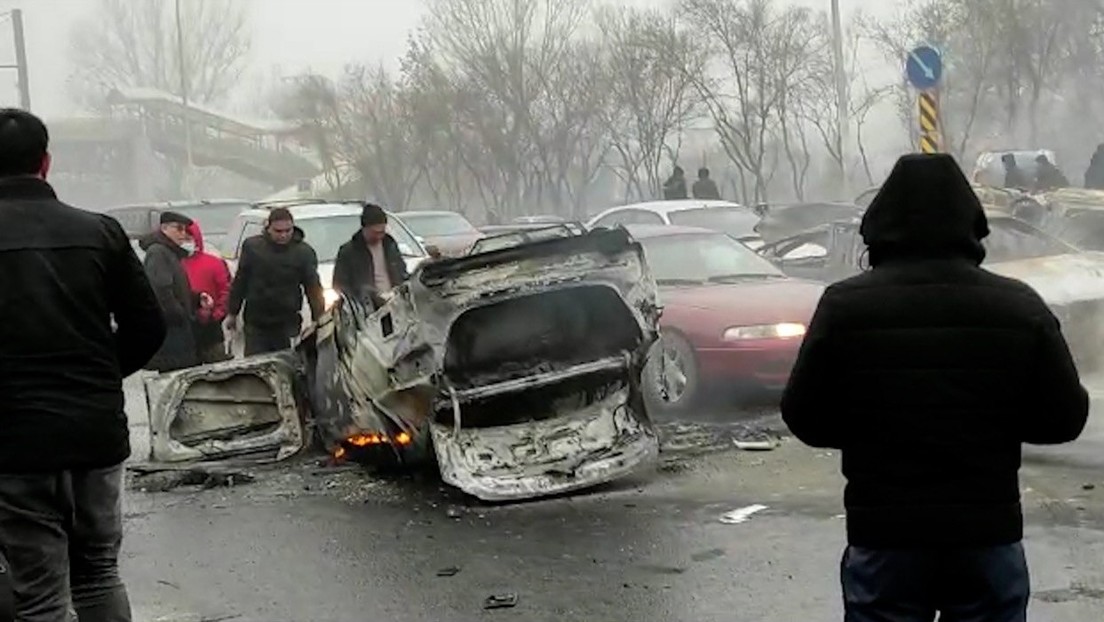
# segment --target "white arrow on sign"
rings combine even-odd
[[[915,52],[910,52],[910,56],[919,66],[929,80],[934,80],[935,76],[934,71],[927,65],[923,61]]]

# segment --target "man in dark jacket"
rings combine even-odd
[[[671,177],[666,180],[663,187],[663,195],[665,200],[678,200],[688,198],[686,181],[683,169],[679,166],[675,166]]]
[[[145,253],[144,263],[146,274],[160,305],[167,327],[167,333],[162,347],[145,368],[167,373],[200,364],[195,336],[196,313],[201,305],[209,307],[210,297],[203,299],[192,292],[182,261],[188,257],[189,251],[184,247],[192,241],[186,229],[192,225],[191,219],[175,212],[168,211],[161,213],[159,229],[141,240],[139,245]]]
[[[1089,166],[1085,174],[1085,189],[1104,190],[1104,144],[1100,144],[1097,148],[1091,158]]]
[[[1045,192],[1061,188],[1066,188],[1070,185],[1068,180],[1058,167],[1048,160],[1046,155],[1041,154],[1036,157],[1037,171],[1035,189],[1039,192]]]
[[[863,217],[861,228],[872,270],[828,287],[815,313],[782,401],[782,414],[792,433],[810,446],[842,449],[848,543],[841,570],[848,621],[933,621],[938,610],[947,618],[999,622],[1023,621],[1029,594],[1028,573],[1022,545],[1022,518],[1018,477],[1022,443],[1057,444],[1077,439],[1087,419],[1088,401],[1057,320],[1035,291],[1018,281],[998,276],[979,267],[985,254],[981,241],[990,233],[983,209],[954,160],[945,154],[902,157]]]
[[[16,619],[29,622],[69,620],[70,600],[81,621],[130,621],[131,615],[126,590],[119,576],[117,562],[122,535],[121,491],[124,460],[131,454],[121,379],[139,370],[159,347],[166,332],[157,301],[121,226],[111,217],[79,210],[60,202],[45,179],[49,169],[48,132],[40,120],[25,111],[0,109],[0,273],[5,276],[0,299],[0,393],[5,401],[0,411],[0,555],[14,590]]]
[[[324,311],[323,293],[318,272],[317,254],[305,240],[305,233],[294,225],[293,215],[285,208],[277,208],[270,212],[264,232],[244,241],[237,271],[231,287],[227,328],[232,331],[237,328],[237,316],[245,305],[245,355],[249,356],[289,349],[293,337],[300,334],[302,323],[301,312],[305,293],[313,322],[317,320]]]
[[[360,217],[361,227],[339,250],[335,263],[333,286],[335,290],[360,301],[371,301],[378,305],[382,301],[374,296],[385,297],[396,287],[409,278],[405,262],[397,243],[387,232],[388,217],[382,207],[374,204],[366,204]]]
[[[1019,167],[1014,155],[1010,153],[1002,155],[1002,162],[1005,172],[1005,177],[1004,188],[1024,190],[1030,188],[1032,184],[1023,170]]]
[[[698,180],[692,185],[692,191],[694,199],[713,200],[720,200],[721,198],[717,184],[710,177],[710,170],[704,167],[699,169],[698,174]]]

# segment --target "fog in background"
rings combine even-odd
[[[219,0],[248,4],[253,39],[252,74],[247,82],[259,83],[275,74],[292,75],[309,71],[336,76],[350,62],[382,61],[397,69],[400,56],[405,52],[409,32],[416,27],[425,10],[424,0]],[[68,41],[73,27],[94,12],[97,0],[0,0],[0,12],[20,7],[24,13],[34,112],[47,117],[76,115],[79,110],[66,86],[73,68],[69,56]],[[878,14],[891,13],[897,0],[841,0],[841,9],[845,16],[858,9]],[[18,105],[15,71],[0,72],[0,104]],[[9,20],[0,23],[0,65],[14,62]],[[670,5],[668,0],[621,0],[625,6],[661,7]],[[830,1],[800,0],[794,3],[827,11]],[[238,94],[238,98],[248,101],[247,94]]]
[[[1093,83],[1078,74],[1102,63],[1101,29],[1079,29],[1076,16],[1058,25],[1055,14],[1092,11],[1089,0],[1060,0],[1069,12],[1040,0],[1013,3],[1003,0],[841,0],[852,107],[862,111],[852,115],[851,142],[846,146],[849,181],[840,181],[833,145],[835,93],[824,17],[831,0],[773,0],[768,22],[786,23],[774,37],[804,28],[818,41],[800,50],[802,35],[783,42],[798,72],[773,93],[743,95],[743,102],[780,97],[793,103],[765,113],[762,123],[744,113],[743,130],[718,131],[717,116],[739,111],[731,77],[749,69],[729,66],[715,56],[699,68],[703,81],[678,87],[698,99],[694,113],[663,119],[645,119],[654,126],[641,131],[633,120],[614,120],[634,133],[640,151],[626,158],[621,144],[590,161],[595,138],[571,134],[570,121],[590,113],[591,133],[612,123],[594,111],[611,105],[584,100],[587,94],[553,95],[535,103],[543,125],[521,142],[510,143],[477,125],[511,111],[505,90],[488,96],[486,105],[466,100],[482,90],[480,71],[455,70],[463,51],[450,41],[424,51],[418,103],[425,108],[439,91],[448,104],[397,124],[364,120],[376,110],[385,119],[403,115],[412,107],[397,83],[416,28],[436,19],[437,32],[450,32],[448,16],[432,18],[425,0],[207,0],[208,13],[227,6],[241,8],[248,49],[227,92],[209,102],[214,109],[246,118],[280,118],[317,135],[300,143],[324,170],[347,168],[360,180],[350,186],[342,171],[325,181],[336,194],[381,193],[370,197],[398,208],[430,204],[451,209],[507,209],[514,212],[586,212],[610,203],[652,198],[676,161],[691,174],[702,164],[711,167],[726,196],[748,202],[849,198],[880,180],[896,157],[915,145],[915,92],[903,86],[901,60],[909,47],[932,36],[946,42],[950,65],[945,94],[946,146],[969,170],[979,150],[1018,147],[1052,147],[1075,180],[1097,140],[1078,123],[1094,106],[1074,91]],[[120,114],[90,105],[72,44],[96,25],[102,0],[0,0],[0,11],[23,8],[33,110],[50,121]],[[592,5],[661,9],[669,17],[680,6],[678,32],[664,33],[662,24],[645,24],[645,48],[663,50],[654,37],[671,36],[674,51],[681,37],[722,50],[725,43],[708,32],[714,0],[593,0]],[[197,184],[207,192],[262,197],[278,188],[214,173],[204,183],[186,182],[179,161],[157,164],[157,184],[132,199],[195,197]],[[0,71],[0,104],[18,104],[15,70]],[[549,94],[571,90],[570,73],[540,75]],[[9,20],[0,21],[0,62],[13,62]],[[1072,30],[1084,41],[1052,58],[1048,40],[1064,40]],[[450,134],[419,154],[399,150],[445,134]],[[796,4],[818,12],[802,22],[785,11]],[[738,0],[732,4],[750,15],[767,0]],[[565,152],[582,161],[561,162],[553,175],[549,159]],[[576,30],[605,33],[589,14]],[[768,144],[737,134],[765,129]],[[437,127],[414,137],[408,126],[429,123]],[[393,152],[396,164],[368,169]],[[415,165],[434,172],[420,177],[406,175]],[[436,65],[452,74],[435,84]],[[70,175],[81,157],[63,158]],[[347,68],[353,64],[365,71],[351,80]],[[185,7],[198,7],[202,0],[180,0]],[[450,117],[459,102],[468,109]],[[554,72],[555,63],[533,70]],[[587,57],[574,50],[569,60]],[[466,128],[453,136],[449,126]]]

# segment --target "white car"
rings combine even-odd
[[[611,208],[599,214],[587,223],[587,228],[613,228],[624,225],[673,225],[708,229],[724,233],[745,243],[754,243],[759,237],[754,228],[760,222],[760,215],[753,209],[737,203],[721,200],[686,199],[682,200],[669,200],[640,203]]]
[[[304,232],[306,241],[315,250],[318,260],[318,270],[325,297],[327,308],[339,299],[332,287],[334,267],[338,251],[361,227],[360,220],[363,204],[358,202],[339,203],[305,201],[301,203],[285,202],[269,205],[263,204],[240,213],[226,237],[228,250],[224,256],[234,274],[245,239],[263,233],[270,209],[274,207],[286,207],[292,214],[296,226]],[[411,273],[424,261],[429,258],[428,252],[406,225],[392,213],[388,213],[388,232],[395,240],[404,257],[408,269]]]

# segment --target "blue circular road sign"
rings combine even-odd
[[[922,45],[910,51],[906,63],[906,74],[911,84],[918,89],[925,90],[935,87],[941,79],[943,70],[942,56],[938,50],[931,46]]]

